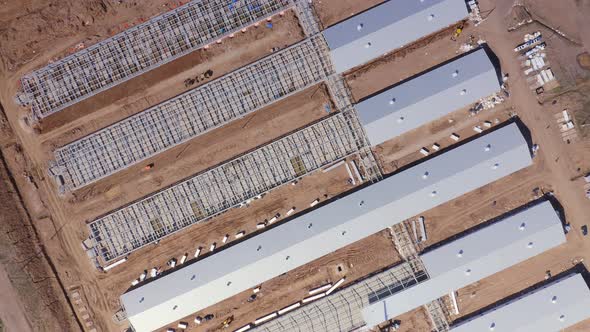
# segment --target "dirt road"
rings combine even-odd
[[[499,1],[493,4],[488,1],[481,1],[482,10],[496,9],[480,27],[486,39],[500,59],[503,72],[510,73],[511,101],[515,106],[515,110],[532,133],[533,141],[540,145],[541,149],[535,160],[535,165],[506,185],[513,188],[521,188],[522,193],[510,192],[508,196],[494,195],[494,199],[487,199],[483,202],[489,206],[509,205],[515,207],[527,199],[532,199],[531,189],[538,186],[547,190],[552,190],[564,209],[566,222],[571,224],[572,230],[567,236],[566,244],[483,280],[459,291],[458,300],[462,315],[470,313],[545,279],[545,271],[550,270],[553,275],[570,268],[576,263],[583,262],[588,267],[587,263],[590,258],[590,241],[582,236],[579,230],[581,226],[587,223],[587,217],[590,213],[590,206],[583,194],[580,179],[574,181],[570,180],[580,176],[580,165],[588,165],[590,160],[586,142],[576,142],[567,145],[562,139],[553,114],[558,111],[550,105],[541,105],[528,86],[512,47],[520,42],[524,33],[534,28],[525,29],[511,33],[506,33],[504,23],[513,1]],[[459,218],[458,223],[464,223],[466,218]],[[482,220],[485,215],[478,214],[477,219]],[[500,194],[502,189],[498,188],[494,193]]]
[[[210,67],[218,75],[268,54],[271,47],[282,47],[303,38],[291,12],[278,21],[273,30],[253,30],[204,54],[198,52],[168,68],[170,72],[155,72],[122,89],[91,99],[42,124],[40,135],[21,123],[24,109],[14,106],[13,99],[19,76],[57,56],[83,39],[89,43],[107,36],[121,24],[144,14],[165,10],[164,1],[126,2],[99,0],[85,2],[24,1],[20,7],[12,3],[0,8],[0,23],[10,29],[0,31],[2,69],[1,97],[10,123],[17,135],[2,147],[44,248],[55,263],[61,288],[42,287],[61,290],[59,294],[44,293],[39,302],[55,311],[45,308],[44,322],[54,330],[76,330],[79,326],[72,320],[63,294],[83,294],[86,311],[99,331],[121,330],[124,326],[113,323],[112,315],[119,307],[118,298],[143,270],[162,265],[168,260],[242,229],[255,233],[255,223],[273,214],[297,206],[299,211],[317,197],[332,197],[352,188],[343,169],[309,175],[296,186],[284,186],[244,209],[235,209],[218,217],[212,222],[194,226],[153,246],[140,250],[124,265],[104,275],[94,268],[79,243],[87,236],[86,220],[257,146],[267,141],[322,117],[321,105],[326,102],[325,94],[309,97],[306,91],[200,138],[177,149],[154,157],[156,167],[150,175],[131,168],[85,192],[79,190],[77,198],[57,196],[53,182],[46,178],[47,159],[51,148],[70,141],[186,90],[182,83],[186,77]],[[474,31],[489,43],[500,58],[503,71],[509,72],[513,107],[469,118],[464,110],[379,147],[376,151],[387,172],[418,158],[417,148],[440,140],[447,147],[449,130],[468,132],[474,121],[499,118],[504,121],[510,111],[516,111],[533,133],[533,139],[542,147],[534,166],[425,214],[433,243],[532,199],[531,190],[537,186],[552,190],[563,204],[567,220],[573,224],[567,245],[460,291],[459,298],[462,314],[467,314],[542,279],[546,268],[559,271],[572,265],[572,259],[589,257],[588,240],[581,237],[578,231],[590,211],[578,181],[569,180],[578,176],[581,165],[588,165],[588,149],[585,143],[566,144],[561,140],[551,105],[540,105],[526,83],[512,49],[522,38],[523,31],[507,34],[503,21],[512,2],[481,0],[483,10],[495,9],[480,28],[466,28],[464,38]],[[245,302],[250,294],[243,293],[207,309],[217,314],[206,328],[212,328],[233,311],[237,313],[235,325],[248,322],[264,314],[301,298],[309,287],[347,275],[348,282],[399,260],[387,235],[381,232],[283,276],[265,283],[260,299],[253,306]],[[371,69],[347,77],[357,99],[386,87],[455,55],[458,44],[448,42],[448,34],[393,60],[376,63]],[[323,0],[314,3],[325,27],[377,4],[382,1]],[[420,309],[403,317],[415,330],[429,329],[426,314]],[[33,296],[19,294],[27,285],[20,285],[14,288],[26,307]],[[30,269],[31,274],[44,276],[46,271]],[[29,318],[30,325],[34,331],[38,323]],[[515,280],[509,288],[506,280]],[[56,283],[54,277],[45,282]],[[34,33],[37,28],[46,33]],[[85,316],[76,308],[79,317]]]
[[[13,331],[32,332],[33,330],[25,314],[25,310],[20,298],[13,286],[3,266],[0,264],[0,294],[2,294],[2,299],[0,302],[0,331],[12,332]],[[2,328],[2,323],[4,326],[4,331]]]

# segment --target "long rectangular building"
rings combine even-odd
[[[250,332],[348,332],[366,326],[360,311],[366,306],[381,295],[402,290],[428,278],[425,272],[415,271],[410,263],[405,262],[371,276],[334,292],[320,299],[281,315],[277,318],[251,329]]]
[[[159,191],[99,218],[88,224],[95,249],[105,261],[113,260],[196,223],[200,223],[247,200],[294,180],[344,157],[356,152],[366,144],[362,130],[355,116],[347,112],[335,114],[323,120],[243,155]]]
[[[446,294],[452,290],[457,290],[526,260],[566,242],[562,224],[560,219],[550,202],[546,201],[435,249],[420,256],[431,279],[374,303],[363,309],[363,316],[368,326],[374,326],[432,301]]]
[[[92,183],[214,129],[240,118],[269,104],[321,81],[333,72],[324,39],[315,37],[306,40],[225,75],[219,78],[159,104],[54,150],[55,162],[50,171],[60,177],[65,190],[74,190]]]
[[[406,267],[410,264],[406,262],[405,263],[384,271],[327,296],[311,304],[303,306],[262,325],[257,326],[251,331],[258,332],[330,332],[351,331],[366,325],[361,313],[364,308],[405,290],[411,287],[417,287],[428,280],[430,271],[425,270],[416,273]],[[496,221],[501,223],[516,220],[526,224],[533,223],[541,216],[551,218],[555,217],[555,213],[548,202],[542,202],[526,209],[519,209],[508,216]],[[468,260],[476,254],[475,252],[464,252],[461,255]],[[484,331],[484,330],[467,328],[460,332]],[[510,319],[502,314],[503,321],[501,325],[505,327],[504,320]],[[444,261],[439,263],[439,268],[448,262]],[[481,251],[478,255],[484,255],[485,246]],[[523,231],[530,234],[530,229]],[[430,263],[436,258],[432,256]],[[509,329],[499,331],[514,331]],[[528,319],[527,314],[522,317]],[[438,271],[432,271],[434,275]],[[489,316],[485,312],[484,317]]]
[[[289,7],[293,4],[290,0],[196,0],[122,32],[114,36],[21,77],[22,87],[27,98],[31,103],[33,118],[40,119],[46,117],[74,104],[191,52],[222,37],[254,23]]]
[[[590,290],[581,273],[574,273],[553,281],[539,289],[524,294],[499,306],[486,311],[451,328],[452,332],[485,332],[489,331],[500,332],[551,332],[560,331],[577,323],[590,318]]]
[[[169,274],[123,294],[121,299],[131,323],[137,331],[148,331],[166,325],[307,263],[415,215],[444,203],[531,165],[531,157],[528,145],[516,124],[512,123],[377,183],[357,191],[251,238],[245,240],[186,266]]]
[[[402,47],[407,44],[438,31],[466,18],[468,14],[465,0],[417,0],[403,1],[391,0],[326,29],[323,33],[331,50],[332,58],[337,72],[341,73],[367,62],[388,52]]]
[[[485,50],[481,48],[473,52],[462,56],[446,64],[422,74],[415,78],[381,92],[362,101],[355,106],[371,144],[376,145],[382,143],[391,137],[396,137],[469,105],[500,90],[500,85],[496,70]]]

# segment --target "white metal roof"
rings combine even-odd
[[[364,188],[258,235],[186,266],[122,295],[121,299],[131,323],[137,331],[149,331],[166,325],[318,258],[403,220],[448,201],[530,165],[531,161],[529,148],[517,125],[513,123],[370,186]]]
[[[468,13],[465,0],[397,0],[386,2],[351,18],[326,29],[323,33],[330,47],[333,61],[337,72],[340,73],[367,62],[384,54],[451,25],[467,17]]]
[[[453,332],[489,332],[492,327],[494,332],[553,332],[558,331],[590,318],[590,289],[581,274],[576,273],[556,280],[545,286],[525,294],[498,307],[485,312],[452,328]]]
[[[453,290],[457,290],[537,255],[561,244],[566,241],[561,222],[556,212],[549,202],[543,202],[493,224],[435,249],[420,256],[431,279],[375,303],[363,309],[363,315],[368,326],[374,326],[386,320],[394,318],[415,308],[419,307],[444,295]]]
[[[469,105],[500,90],[500,84],[494,66],[488,57],[484,48],[480,49],[401,84],[386,90],[359,103],[355,106],[372,145],[376,145],[433,121],[454,111]]]

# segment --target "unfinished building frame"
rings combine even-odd
[[[317,169],[354,153],[367,144],[363,131],[355,115],[351,112],[339,113],[228,162],[147,197],[98,219],[88,225],[97,251],[105,261],[113,260],[195,223],[204,221],[240,203],[305,175]]]
[[[213,0],[195,0],[174,10],[153,18],[142,24],[124,31],[112,37],[24,76],[21,81],[25,100],[31,104],[33,118],[40,119],[55,113],[69,106],[191,52],[217,39],[234,32],[285,9],[290,8],[294,3],[290,0],[227,0],[223,1]]]
[[[396,249],[400,255],[417,273],[421,271],[426,271],[426,269],[418,254],[419,250],[417,247],[416,242],[412,240],[409,231],[407,220],[403,222],[389,227],[393,242]],[[447,311],[442,298],[440,298],[424,305],[424,308],[432,323],[432,330],[438,332],[444,332],[448,331],[450,325]]]
[[[94,182],[170,148],[268,105],[323,80],[332,73],[332,65],[329,58],[327,46],[323,38],[318,35],[228,74],[222,77],[130,117],[55,150],[55,163],[51,168],[51,172],[58,177],[63,190],[74,190]]]
[[[409,262],[404,262],[392,268],[369,277],[321,299],[311,303],[260,326],[255,327],[251,331],[262,332],[329,332],[352,331],[366,325],[360,312],[363,308],[389,294],[394,294],[429,278],[425,271],[415,271]]]

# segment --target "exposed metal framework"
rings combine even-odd
[[[394,245],[396,249],[400,255],[404,260],[409,261],[418,258],[418,251],[415,243],[411,238],[405,222],[403,222],[389,227],[390,234],[391,234]]]
[[[390,227],[390,231],[397,249],[407,260],[401,264],[349,286],[335,293],[253,329],[253,331],[264,332],[287,331],[310,332],[353,331],[366,325],[360,313],[362,308],[388,297],[416,284],[426,281],[429,277],[417,253],[404,223]],[[426,308],[437,332],[447,331],[437,327],[446,324],[448,330],[448,322],[441,315],[442,309],[434,302]]]
[[[321,167],[354,153],[366,145],[366,139],[362,133],[357,118],[348,112],[339,113],[219,166],[204,172],[100,218],[89,224],[90,232],[99,253],[105,261],[110,261],[195,223],[204,221],[248,199],[287,183]]]
[[[423,263],[418,254],[418,249],[415,241],[413,241],[410,235],[407,222],[392,225],[389,229],[395,246],[401,257],[406,260],[416,273],[420,273],[421,272],[427,274],[427,271]],[[424,305],[424,308],[432,323],[433,331],[440,332],[445,332],[449,330],[450,324],[442,297]],[[381,297],[384,298],[390,295],[388,295]]]
[[[429,317],[432,323],[433,331],[440,332],[445,332],[450,330],[450,325],[445,304],[444,303],[443,298],[439,298],[425,305],[424,306]]]
[[[295,10],[300,22],[304,32],[307,36],[311,36],[316,34],[321,31],[321,23],[316,14],[314,8],[311,3],[311,1],[303,0],[295,0]]]
[[[250,331],[265,332],[286,332],[290,331],[305,332],[338,332],[355,330],[365,325],[361,313],[362,308],[368,306],[371,301],[378,301],[379,298],[393,294],[427,279],[429,277],[422,271],[415,272],[412,266],[406,262],[382,272],[376,274],[321,299],[299,308],[262,325],[255,327]]]
[[[322,36],[313,37],[270,56],[253,63],[181,95],[146,110],[55,150],[55,166],[51,168],[52,173],[61,177],[59,182],[63,184],[65,190],[73,190],[89,184],[202,134],[270,104],[319,82],[332,73],[332,68],[326,44]]]
[[[273,14],[286,9],[294,4],[289,0],[195,0],[174,10],[153,18],[147,22],[122,32],[101,42],[24,76],[22,80],[22,86],[28,100],[32,105],[33,116],[38,119],[46,117],[80,101],[197,49],[213,41]]]

